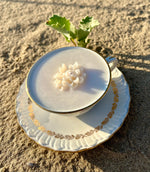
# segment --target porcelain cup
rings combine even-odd
[[[79,47],[64,47],[50,52],[42,57],[33,65],[28,74],[26,81],[26,90],[29,97],[32,101],[43,109],[50,112],[50,113],[68,116],[76,116],[81,115],[87,112],[97,104],[104,97],[108,90],[110,85],[111,79],[111,74],[112,70],[116,67],[118,62],[116,58],[110,56],[105,59],[95,52],[91,50],[85,48]],[[67,98],[62,98],[63,92],[59,93],[59,90],[55,90],[52,85],[49,81],[52,77],[53,70],[55,71],[54,65],[57,66],[62,63],[64,59],[68,63],[74,58],[81,63],[84,68],[85,66],[85,71],[87,75],[86,80],[82,87],[78,91],[78,87],[75,91],[76,100],[72,100],[72,98],[69,98],[69,101],[67,100],[69,96],[71,97],[69,92],[65,91],[64,93]],[[57,103],[62,102],[61,108],[56,106],[55,108],[51,106],[53,100]],[[95,89],[96,90],[98,97],[92,100],[92,95],[93,97],[95,93]],[[87,104],[82,106],[84,99],[86,99]],[[74,102],[78,102],[78,105],[74,106]],[[92,68],[94,63],[96,67],[95,69]],[[84,86],[87,89],[85,94]],[[92,62],[97,59],[99,61]],[[95,78],[100,75],[100,78]],[[54,89],[54,92],[49,90]],[[93,88],[88,88],[91,86]]]

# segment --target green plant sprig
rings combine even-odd
[[[93,18],[88,16],[81,20],[81,21],[78,28],[77,28],[68,20],[64,17],[59,16],[57,15],[53,15],[46,23],[47,25],[52,27],[54,29],[61,33],[65,37],[68,42],[72,42],[74,45],[75,46],[86,47],[87,45],[90,41],[90,39],[87,39],[88,36],[91,31],[94,27],[99,25],[99,23],[98,21],[93,19]]]

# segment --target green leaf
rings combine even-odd
[[[75,26],[68,20],[64,17],[61,17],[57,15],[53,15],[47,22],[46,24],[57,30],[59,32],[63,34],[67,41],[71,41],[71,39],[75,39],[76,37],[76,33],[75,35],[76,31]]]
[[[95,21],[92,17],[88,17],[88,16],[84,19],[82,19],[82,22],[81,20],[79,28],[80,29],[76,30],[77,34],[78,46],[86,47],[86,46],[89,42],[89,40],[86,40],[88,36],[91,31],[95,26],[99,25],[99,23],[96,19]]]
[[[89,34],[89,31],[85,31],[81,29],[77,29],[79,30],[76,30],[77,39],[78,41],[85,40]]]
[[[99,25],[99,23],[96,19],[95,21],[92,17],[87,16],[84,20],[83,18],[82,21],[80,23],[80,29],[82,29],[82,30],[90,32],[94,27]]]
[[[88,42],[86,42],[86,39],[89,34],[89,32],[87,31],[81,30],[83,29],[80,29],[76,30],[77,39],[78,45],[78,46],[82,47],[86,47],[86,46]]]
[[[59,16],[57,15],[53,15],[47,22],[46,24],[50,26],[54,29],[63,34],[67,41],[71,42],[76,46],[75,38],[77,40],[78,46],[86,47],[86,46],[89,42],[89,38],[87,41],[87,38],[92,29],[96,26],[100,24],[99,23],[98,21],[93,19],[93,18],[88,16],[81,20],[79,27],[77,30],[75,27],[71,22],[64,17]]]
[[[81,47],[86,47],[87,45],[90,41],[90,39],[86,39],[88,40],[82,40],[78,41],[78,46]]]
[[[80,40],[82,41],[78,41],[78,46],[81,47],[86,47],[87,46],[87,42],[84,41],[86,40]]]

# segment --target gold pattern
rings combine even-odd
[[[39,126],[38,129],[44,132],[46,131],[45,127],[41,126]]]
[[[33,113],[29,113],[29,115],[31,118],[33,120],[35,116],[34,115]]]
[[[109,121],[113,116],[117,107],[117,102],[119,102],[118,88],[117,87],[115,81],[111,81],[111,85],[113,89],[114,97],[114,102],[112,103],[112,107],[110,112],[109,112],[105,118],[101,123],[101,124],[96,127],[92,130],[89,131],[84,134],[70,135],[64,135],[57,133],[54,132],[49,130],[46,130],[45,127],[40,125],[39,121],[35,119],[35,114],[34,116],[32,105],[30,101],[28,101],[29,107],[28,105],[29,115],[30,116],[33,122],[38,128],[40,130],[46,133],[51,136],[54,136],[55,138],[71,140],[74,139],[78,139],[83,138],[89,136],[90,136],[95,133],[93,132],[98,132],[99,130],[103,128],[103,126],[109,122]]]
[[[40,126],[40,124],[38,120],[34,119],[33,120],[34,124],[38,127]]]
[[[109,119],[107,116],[104,120],[104,122],[103,120],[101,124],[104,125],[107,123],[108,123]]]
[[[112,118],[113,114],[112,112],[109,112],[107,116],[109,117],[107,118]]]
[[[117,108],[117,104],[115,103],[113,103],[112,106],[112,110],[115,110]]]

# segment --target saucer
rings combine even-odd
[[[119,69],[115,68],[112,73],[112,79],[110,87],[108,91],[101,101],[94,106],[90,111],[82,115],[76,117],[74,116],[69,117],[67,116],[63,116],[46,111],[42,109],[37,105],[30,100],[26,92],[25,87],[25,81],[21,86],[19,93],[16,100],[16,110],[18,118],[18,122],[28,136],[36,142],[42,146],[49,148],[56,151],[67,151],[72,152],[81,151],[93,148],[109,139],[121,126],[125,119],[128,113],[130,101],[129,87],[123,75]]]

